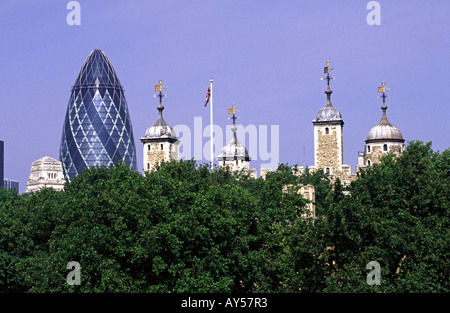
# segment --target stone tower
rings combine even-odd
[[[233,108],[229,109],[229,114],[233,114],[231,118],[233,122],[233,125],[231,129],[233,133],[232,139],[230,141],[227,145],[223,147],[222,152],[218,157],[219,165],[221,167],[227,167],[233,171],[238,171],[242,170],[249,171],[249,163],[251,159],[245,146],[241,144],[237,138],[236,132],[237,128],[235,124],[235,121],[237,118],[235,113],[240,111],[235,109],[234,103],[232,107]]]
[[[167,87],[162,87],[162,81],[160,80],[158,85],[155,86],[155,91],[160,93],[154,96],[159,98],[159,104],[157,107],[159,114],[158,118],[155,123],[148,128],[144,136],[140,139],[143,144],[143,170],[144,172],[155,170],[157,166],[163,161],[169,162],[174,160],[178,162],[179,156],[179,141],[173,128],[167,124],[163,117],[164,106],[162,104],[162,98],[166,96],[166,95],[162,93],[162,89]]]
[[[382,115],[380,122],[370,130],[366,139],[364,152],[360,152],[358,156],[358,167],[363,167],[372,165],[379,162],[379,158],[384,155],[391,152],[398,156],[402,154],[405,148],[404,139],[400,130],[389,122],[386,115],[387,107],[384,100],[387,98],[386,91],[391,89],[385,87],[385,82],[382,82],[382,86],[378,88],[378,92],[383,94],[378,97],[383,99],[383,103],[381,107]]]
[[[338,177],[344,182],[350,180],[350,166],[343,164],[343,128],[344,122],[340,113],[331,103],[331,97],[332,91],[330,88],[330,80],[335,78],[330,76],[330,72],[331,70],[329,61],[327,61],[324,71],[326,75],[323,79],[327,80],[327,88],[325,92],[327,99],[325,106],[320,109],[317,114],[315,119],[312,121],[314,126],[314,169],[320,169],[334,177]]]

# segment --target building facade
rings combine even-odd
[[[38,190],[41,188],[46,187],[52,188],[56,190],[62,190],[64,187],[65,180],[61,162],[57,160],[47,156],[33,162],[30,170],[30,174],[27,183],[25,194],[29,194]]]
[[[124,94],[124,90],[112,65],[104,52],[99,49],[95,49],[88,55],[72,88],[64,122],[60,148],[60,158],[65,179],[69,181],[84,169],[93,166],[109,166],[121,160],[133,169],[137,170],[136,152],[130,115]]]
[[[19,183],[18,181],[6,178],[4,178],[3,181],[3,187],[7,190],[16,189],[17,192],[19,192]]]

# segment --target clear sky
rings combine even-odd
[[[234,102],[240,110],[238,124],[261,126],[279,125],[279,161],[287,164],[314,165],[312,120],[326,101],[326,83],[320,80],[326,60],[330,60],[335,78],[331,83],[333,105],[341,112],[344,122],[344,164],[350,164],[353,173],[358,151],[362,151],[367,133],[381,118],[381,100],[377,98],[377,88],[384,79],[390,88],[387,114],[390,122],[401,130],[406,140],[432,141],[434,150],[441,151],[449,147],[449,103],[450,1],[380,0],[381,25],[368,25],[366,18],[369,13],[366,0],[337,1],[267,0],[168,0],[160,1],[138,0],[79,0],[81,11],[81,25],[67,25],[66,17],[71,11],[65,7],[70,0],[0,0],[0,137],[5,143],[5,177],[20,181],[20,192],[24,192],[32,162],[44,156],[58,158],[63,123],[71,88],[85,59],[93,49],[100,48],[106,53],[116,70],[123,86],[131,115],[139,165],[142,171],[142,145],[139,139],[157,118],[157,100],[153,97],[155,84],[161,79],[168,88],[164,116],[169,125],[187,125],[194,131],[194,117],[202,117],[203,128],[209,124],[209,109],[203,106],[210,77],[214,78],[214,122],[224,128],[228,123],[228,110]],[[249,151],[253,159],[250,167],[260,169],[259,151]],[[205,134],[203,144],[209,140]]]

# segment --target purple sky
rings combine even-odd
[[[81,7],[81,26],[69,26],[66,22],[68,0],[1,0],[0,5],[0,113],[0,140],[5,141],[5,177],[20,181],[20,192],[24,192],[32,162],[46,155],[58,159],[62,127],[71,88],[85,59],[93,49],[100,48],[106,53],[116,70],[124,88],[132,120],[139,166],[142,170],[142,145],[139,139],[157,118],[156,101],[152,87],[161,79],[168,88],[164,114],[166,121],[172,126],[183,124],[193,128],[194,116],[203,118],[203,128],[209,123],[209,109],[203,107],[210,76],[214,79],[214,122],[224,128],[229,123],[227,112],[234,102],[240,111],[238,123],[250,125],[280,125],[279,156],[281,163],[313,165],[313,118],[326,101],[326,84],[320,80],[326,60],[330,59],[335,79],[331,84],[333,105],[340,111],[344,120],[344,162],[354,168],[368,132],[381,118],[381,100],[377,98],[377,88],[384,79],[389,87],[388,119],[401,130],[406,140],[432,141],[434,150],[442,151],[449,147],[450,113],[448,97],[450,37],[450,1],[381,0],[381,25],[369,26],[366,21],[368,1],[234,0],[144,1],[79,0]],[[250,151],[251,156],[258,159],[250,164],[252,168],[260,168],[259,151]]]

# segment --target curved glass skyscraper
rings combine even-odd
[[[104,165],[109,166],[118,161],[122,161],[133,169],[137,170],[136,152],[130,116],[124,94],[124,90],[110,61],[102,50],[96,49],[91,52],[82,66],[71,92],[64,123],[60,149],[60,158],[65,178],[69,181],[87,167]]]

